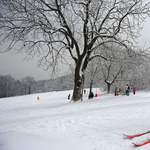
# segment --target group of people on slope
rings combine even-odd
[[[129,87],[127,83],[125,94],[125,95],[129,96],[130,89],[130,85]],[[115,96],[118,96],[119,94],[119,89],[118,85],[115,89]],[[94,97],[94,93],[92,92],[91,92],[88,97],[90,99],[92,99]],[[135,94],[136,90],[135,86],[133,89],[133,94]],[[70,98],[70,93],[68,96],[68,101]],[[98,95],[96,92],[95,97],[98,97]],[[86,94],[86,90],[84,90],[84,94]]]
[[[127,84],[125,92],[125,95],[129,96],[130,88],[131,87]],[[119,94],[119,88],[117,86],[115,89],[115,96],[118,96]],[[133,89],[133,94],[135,94],[136,90],[135,86]]]
[[[94,97],[94,93],[92,92],[90,92],[88,98],[91,99]],[[68,97],[68,100],[70,100],[71,95],[69,93]],[[98,97],[98,94],[96,92],[95,97]],[[84,94],[86,94],[86,90],[84,90]]]

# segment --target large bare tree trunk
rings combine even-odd
[[[90,92],[88,93],[91,93],[92,92],[93,80],[91,80],[90,85]]]
[[[81,99],[82,93],[82,89],[81,91],[82,87],[82,79],[79,74],[77,76],[75,72],[75,76],[74,83],[75,83],[74,88],[72,99],[73,101],[77,101]]]
[[[110,88],[111,84],[109,83],[107,83],[107,94],[111,93],[110,92]]]
[[[76,101],[80,100],[82,95],[81,90],[81,86],[82,84],[78,82],[79,83],[75,83],[73,94],[72,100],[75,101]]]
[[[84,57],[80,57],[80,58],[76,66],[75,70],[74,85],[74,89],[72,99],[73,101],[77,101],[81,99],[82,102],[83,100],[83,96],[82,98],[83,94],[84,80],[85,77],[84,72],[86,69],[88,62],[87,64],[87,59],[84,60],[84,62],[82,62],[83,58]],[[83,63],[83,67],[81,64]],[[81,67],[81,65],[82,66],[82,70]]]

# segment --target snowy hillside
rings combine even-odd
[[[75,103],[69,102],[67,98],[68,94],[72,94],[72,91],[55,92],[35,94],[31,95],[0,99],[0,150],[70,150],[136,150],[134,149],[143,150],[150,150],[150,144],[139,147],[134,147],[132,142],[140,142],[149,138],[150,138],[150,134],[145,135],[131,139],[124,138],[122,134],[136,134],[150,130],[150,92],[137,92],[136,95],[130,94],[130,96],[115,96],[110,94],[108,95],[98,89],[94,89],[94,93],[97,91],[99,97],[89,100],[87,95],[85,93],[83,102],[80,101]],[[36,100],[38,95],[41,100]]]

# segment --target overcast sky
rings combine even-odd
[[[9,51],[11,52],[1,53],[0,54],[0,75],[10,75],[16,79],[20,79],[25,77],[27,76],[31,76],[35,78],[36,80],[49,79],[50,79],[52,70],[50,69],[47,71],[46,71],[41,68],[37,67],[38,58],[34,58],[33,60],[28,60],[30,61],[24,60],[24,59],[27,54],[23,53],[16,53],[13,51]],[[59,74],[56,75],[59,76],[66,74],[67,70],[68,70],[67,66],[65,66],[61,65],[61,70]]]
[[[0,53],[0,75],[9,75],[9,74],[15,78],[20,79],[27,76],[31,76],[35,78],[37,80],[45,79],[49,79],[51,74],[51,70],[45,71],[40,68],[37,68],[37,61],[36,57],[35,59],[31,61],[31,60],[27,62],[28,61],[23,61],[23,60],[26,55],[25,54],[17,53],[16,53],[12,51],[10,52],[4,53]],[[139,39],[139,45],[142,46],[145,44],[148,46],[150,46],[150,36],[149,32],[150,32],[149,28],[150,24],[150,21],[146,21],[148,22],[144,23],[144,28],[141,32],[141,36]],[[62,75],[64,75],[67,71],[67,67],[63,66],[61,66],[61,72],[59,76]],[[2,46],[0,46],[0,49],[2,49]]]

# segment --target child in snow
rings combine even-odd
[[[70,98],[70,93],[68,96],[68,101]]]
[[[120,88],[116,87],[117,96],[119,96],[119,89]]]
[[[135,86],[133,89],[133,94],[135,94],[136,90]]]
[[[130,88],[127,83],[126,90],[126,95],[129,96],[129,92]]]
[[[115,96],[118,96],[119,94],[119,88],[117,86],[115,89]]]
[[[95,96],[94,95],[92,91],[89,95],[89,99],[91,99]]]

